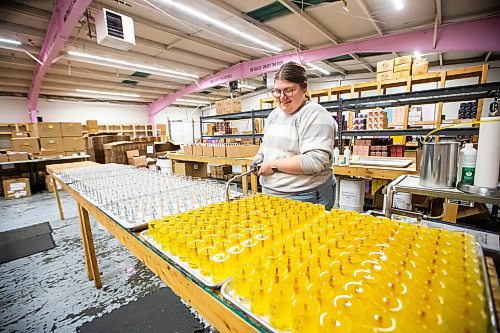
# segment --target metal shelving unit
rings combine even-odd
[[[487,83],[445,88],[441,88],[410,92],[346,99],[341,99],[334,101],[320,102],[319,104],[323,106],[328,110],[332,112],[351,111],[357,111],[365,109],[392,107],[410,105],[418,105],[434,103],[463,101],[494,97],[496,93],[500,92],[500,82]],[[339,131],[339,141],[342,137],[355,136],[399,136],[424,135],[428,133],[430,129],[408,129],[396,130],[382,129],[384,130],[360,131]],[[203,132],[203,124],[214,122],[225,121],[261,118],[266,118],[273,109],[256,110],[224,115],[206,116],[200,118],[200,128],[202,134]],[[438,136],[477,135],[479,131],[479,127],[462,127],[458,128],[443,129],[435,134]],[[247,138],[252,138],[255,143],[255,138],[262,137],[262,134],[255,133],[255,127],[252,120],[252,134],[236,135],[225,135],[213,136],[201,135],[202,139]]]
[[[348,131],[342,131],[341,135],[346,137],[357,136],[371,137],[382,136],[421,136],[426,135],[429,131],[429,129],[402,129],[398,130],[384,129],[379,130],[370,130],[356,131],[352,130]],[[447,137],[464,135],[465,136],[478,135],[479,131],[479,127],[471,127],[467,128],[449,128],[438,131],[435,135]]]

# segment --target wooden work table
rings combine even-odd
[[[405,168],[387,167],[375,166],[371,166],[355,164],[350,164],[349,166],[345,166],[341,165],[332,167],[334,174],[340,176],[354,176],[359,177],[380,179],[389,180],[393,180],[404,174],[410,174],[408,175],[418,174],[415,163],[412,163],[411,165]]]
[[[197,282],[189,276],[173,262],[145,242],[137,232],[130,231],[124,228],[119,224],[69,186],[56,177],[54,173],[63,171],[69,167],[85,166],[75,164],[69,165],[53,165],[49,170],[55,182],[61,183],[62,188],[77,202],[80,227],[85,257],[85,263],[89,280],[94,281],[96,288],[102,288],[102,283],[97,260],[89,217],[91,215],[112,235],[126,247],[133,255],[147,266],[151,271],[157,275],[179,296],[197,311],[219,331],[236,333],[245,332],[257,332],[262,331],[239,311],[226,302],[221,296],[219,291],[208,288]],[[53,194],[58,198],[58,192],[56,188]]]
[[[262,332],[263,330],[242,313],[224,300],[219,291],[204,286],[193,279],[178,266],[151,246],[136,232],[127,230],[65,183],[60,180],[55,174],[69,168],[94,164],[91,161],[59,165],[52,165],[47,168],[55,182],[60,183],[62,188],[77,202],[79,220],[85,258],[86,272],[89,280],[94,281],[96,288],[102,288],[102,283],[97,260],[89,217],[90,214],[134,255],[165,282],[174,292],[188,303],[216,328],[219,332]],[[495,304],[499,304],[499,291],[498,280],[492,258],[486,258]],[[56,185],[54,195],[58,199],[59,195]]]
[[[253,162],[253,157],[215,157],[207,156],[187,155],[180,153],[170,153],[170,152],[166,155],[170,162],[170,172],[172,173],[174,169],[174,165],[175,161],[193,162],[213,164],[222,165],[224,164],[229,165],[238,165],[242,167],[242,173],[248,172],[248,166]],[[257,177],[254,173],[250,176],[251,182],[251,189],[253,193],[257,193]],[[243,194],[248,196],[248,185],[247,176],[243,176],[242,181]]]

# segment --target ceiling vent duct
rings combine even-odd
[[[132,18],[103,8],[98,14],[96,18],[97,44],[106,46],[126,51],[135,46],[135,40],[134,23]]]

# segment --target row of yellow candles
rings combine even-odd
[[[150,222],[150,232],[163,249],[219,284],[233,275],[232,285],[239,297],[250,302],[251,309],[255,314],[268,317],[273,328],[295,332],[421,332],[484,332],[486,328],[484,290],[474,240],[470,235],[403,223],[347,211],[335,210],[327,213],[322,206],[263,195],[256,196],[229,203],[220,203]]]

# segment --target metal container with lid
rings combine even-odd
[[[439,189],[440,188],[453,188],[456,186],[457,176],[457,168],[460,145],[458,142],[434,142],[430,143],[426,142],[423,145],[422,157],[420,171],[420,178],[419,182],[420,186]]]

